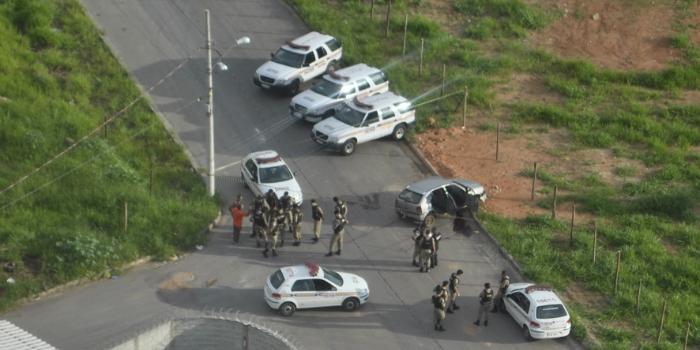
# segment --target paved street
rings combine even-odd
[[[440,267],[424,275],[410,264],[412,245],[410,238],[412,224],[399,220],[393,211],[393,199],[406,184],[427,175],[405,145],[386,140],[360,145],[353,156],[343,157],[320,148],[309,139],[311,124],[290,120],[287,111],[289,97],[267,93],[252,85],[252,74],[282,42],[309,31],[283,0],[201,0],[83,0],[85,7],[103,31],[111,48],[145,90],[188,57],[192,57],[174,76],[150,93],[152,102],[189,151],[197,168],[206,168],[206,106],[193,100],[206,94],[206,67],[204,47],[204,8],[211,9],[213,38],[230,70],[215,76],[216,154],[217,167],[227,166],[218,177],[218,190],[228,202],[236,193],[243,193],[249,201],[252,194],[238,182],[239,168],[237,162],[250,151],[276,149],[297,173],[304,195],[304,215],[310,217],[308,199],[318,198],[326,214],[332,213],[332,197],[336,195],[349,201],[350,221],[342,257],[324,257],[331,235],[327,225],[320,244],[309,244],[311,224],[305,223],[305,240],[301,247],[284,246],[280,257],[264,259],[247,234],[251,227],[245,227],[242,245],[230,245],[230,217],[225,217],[215,229],[207,246],[173,263],[144,265],[116,279],[101,281],[41,300],[4,316],[10,321],[61,349],[100,349],[126,338],[168,314],[213,310],[236,313],[275,329],[304,349],[453,349],[476,348],[503,349],[563,349],[572,346],[567,342],[555,341],[525,342],[517,325],[506,315],[494,315],[489,328],[472,326],[478,305],[476,297],[484,282],[496,283],[501,269],[508,266],[482,233],[453,234],[448,223],[442,223],[446,237],[441,244]],[[299,311],[292,318],[282,318],[267,307],[261,295],[264,278],[280,266],[301,263],[310,259],[338,270],[356,273],[367,279],[371,290],[370,302],[354,313],[332,310]],[[432,309],[430,298],[433,287],[459,268],[463,269],[461,310],[447,318],[445,333],[432,332]],[[253,41],[249,46],[228,49],[237,38],[246,35]]]

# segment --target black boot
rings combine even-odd
[[[446,330],[441,324],[438,329],[438,331],[441,331],[442,332]]]
[[[263,256],[266,258],[268,258],[268,249],[266,249],[262,251]]]
[[[480,325],[480,321],[478,320],[473,323],[473,324],[477,326],[478,326]]]
[[[455,312],[451,309],[447,309],[447,311],[446,312],[450,314],[451,314]]]
[[[337,255],[341,255],[341,250],[339,249],[334,253]]]
[[[278,256],[277,250],[273,249],[272,252],[272,256],[276,257],[277,256]]]
[[[324,255],[327,257],[329,257],[333,255],[333,254],[334,253],[330,252]]]
[[[319,239],[315,237],[313,238],[312,239],[313,243],[317,243],[319,240]]]
[[[453,304],[453,309],[456,310],[460,309],[460,308],[457,304]]]
[[[295,241],[293,245],[296,246],[298,246],[302,243],[299,241]]]

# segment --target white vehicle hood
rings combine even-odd
[[[369,292],[368,284],[363,278],[354,274],[347,273],[343,272],[338,272],[343,279],[343,286],[339,289],[342,291],[350,291],[360,293]]]
[[[297,74],[300,68],[294,68],[270,61],[269,61],[260,66],[256,71],[256,76],[264,75],[268,77],[273,78],[276,80],[286,80],[291,78]]]
[[[275,183],[267,184],[259,184],[258,186],[260,190],[263,195],[270,189],[274,191],[278,197],[278,198],[283,196],[284,192],[288,192],[295,202],[299,203],[303,200],[301,188],[295,178],[291,178],[293,179],[287,181]]]
[[[291,104],[298,104],[306,108],[310,111],[323,107],[335,102],[335,100],[325,96],[319,94],[309,89],[297,95],[292,99]]]
[[[334,117],[330,117],[314,125],[313,130],[321,132],[330,136],[334,136],[338,137],[345,133],[355,128],[338,120]]]

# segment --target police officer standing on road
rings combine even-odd
[[[437,285],[434,290],[435,293],[432,297],[432,301],[434,308],[433,312],[434,328],[437,331],[446,331],[441,322],[445,319],[446,302],[443,296],[441,285]]]
[[[510,278],[504,269],[501,273],[501,277],[498,291],[495,298],[493,307],[492,312],[495,313],[500,310],[501,312],[505,311],[505,307],[503,299],[506,291],[510,284]]]
[[[293,230],[295,242],[294,241],[294,246],[298,246],[301,244],[302,236],[302,226],[303,214],[298,204],[294,203],[291,210],[291,226]]]
[[[285,233],[287,230],[291,234],[293,234],[293,228],[291,224],[292,221],[291,216],[291,208],[293,200],[287,191],[285,191],[282,197],[279,198],[279,206],[282,211],[282,214],[284,218],[283,222],[280,225],[279,232],[281,243],[280,241],[280,246],[284,246],[285,238]]]
[[[279,234],[281,228],[281,224],[284,220],[283,212],[281,208],[276,211],[276,216],[274,210],[270,210],[274,213],[271,215],[270,226],[267,231],[267,238],[263,254],[266,258],[268,257],[267,253],[271,247],[272,254],[274,257],[278,256],[277,245]]]
[[[431,258],[433,254],[435,248],[434,241],[432,237],[432,233],[428,230],[426,230],[420,239],[421,250],[420,257],[420,272],[429,272],[431,265]]]
[[[329,251],[326,256],[333,256],[333,247],[337,245],[337,251],[334,253],[337,255],[341,255],[342,245],[343,241],[344,229],[345,225],[348,223],[347,219],[343,217],[339,211],[335,211],[335,219],[333,223],[333,237],[330,244]]]
[[[419,261],[421,250],[421,244],[423,236],[424,226],[422,222],[413,230],[413,234],[412,239],[414,242],[414,248],[412,260],[412,264],[417,267],[420,267]]]
[[[252,216],[249,218],[253,225],[252,231],[250,235],[251,238],[255,237],[259,233],[256,229],[256,216],[259,212],[261,216],[264,211],[264,208],[267,204],[262,195],[257,195],[253,203],[252,208]]]
[[[490,286],[490,283],[484,283],[484,289],[480,292],[479,297],[480,306],[478,312],[478,319],[473,323],[479,327],[480,323],[483,315],[484,322],[484,326],[488,326],[488,313],[492,307],[492,303],[494,295],[494,293]]]
[[[336,204],[334,211],[338,211],[344,219],[347,219],[348,209],[346,203],[338,198],[339,197],[333,197],[333,200]]]
[[[270,210],[265,206],[261,206],[254,211],[253,218],[253,234],[256,238],[256,246],[259,248],[261,245],[261,241],[267,243],[267,232],[269,224],[268,211]]]
[[[279,202],[277,195],[274,191],[273,189],[269,189],[266,194],[265,197],[267,204],[271,209],[277,209],[278,205],[278,200]]]
[[[430,267],[432,268],[438,265],[438,258],[439,242],[442,238],[442,234],[434,227],[431,228],[433,244],[434,247],[430,262],[431,263]]]
[[[458,269],[457,271],[451,274],[449,281],[449,287],[450,297],[448,306],[447,313],[452,313],[456,310],[461,309],[456,303],[457,298],[460,294],[458,288],[459,282],[460,282],[459,278],[463,273],[462,269]]]
[[[313,243],[317,243],[320,238],[320,234],[322,223],[324,216],[323,210],[320,207],[315,199],[312,199],[311,202],[312,218],[314,222],[313,232],[314,234]]]

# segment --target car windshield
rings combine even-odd
[[[360,126],[365,116],[365,113],[354,109],[348,106],[349,105],[344,105],[336,115],[335,118],[340,121],[351,126],[356,127]]]
[[[293,52],[280,48],[272,57],[271,61],[277,63],[291,67],[297,68],[301,68],[305,55]]]
[[[275,289],[278,289],[284,281],[285,279],[283,274],[281,270],[278,270],[270,276],[270,281],[272,285]]]
[[[324,273],[324,277],[329,281],[333,283],[338,286],[342,286],[344,281],[343,280],[341,276],[337,272],[324,268],[323,269]]]
[[[259,168],[260,180],[261,183],[274,183],[286,181],[291,180],[293,177],[287,166],[283,165],[278,166],[263,168]]]
[[[404,189],[399,195],[399,198],[407,202],[417,204],[421,200],[422,196],[422,194],[412,191],[408,189]]]
[[[322,79],[319,83],[315,84],[311,89],[313,91],[321,95],[332,98],[338,97],[337,96],[342,87],[342,85],[335,83],[325,79]]]
[[[566,311],[563,305],[559,304],[554,305],[550,305],[542,306],[537,307],[536,311],[536,315],[537,319],[546,319],[557,318],[562,317],[567,315]]]

